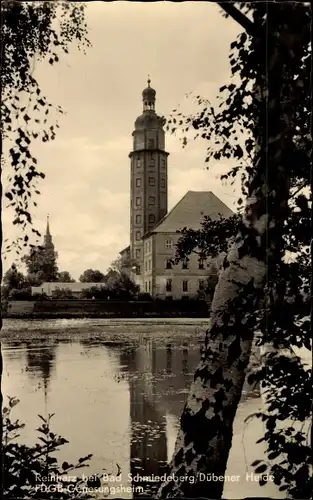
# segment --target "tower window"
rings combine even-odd
[[[141,238],[141,233],[142,232],[138,231],[136,233],[136,239],[138,242]]]
[[[155,215],[153,214],[149,214],[149,223],[151,224],[155,223]]]
[[[185,280],[184,279],[182,288],[184,292],[187,292],[188,290],[188,282],[189,281]]]
[[[152,139],[148,139],[148,148],[152,148],[150,149],[154,148],[154,140]]]
[[[150,166],[153,167],[155,166],[155,160],[152,154],[151,155],[150,162]]]
[[[141,179],[140,178],[136,178],[136,187],[140,187],[141,185]]]
[[[145,261],[145,271],[147,271],[148,263],[149,262]]]
[[[141,215],[137,214],[136,217],[136,224],[140,224],[141,222]]]
[[[199,269],[204,269],[204,261],[203,259],[199,259],[198,265]]]
[[[149,185],[151,186],[155,186],[155,178],[153,177],[149,177]]]
[[[166,187],[165,179],[163,177],[161,180],[161,187],[164,188]]]
[[[172,263],[171,259],[166,259],[166,261],[165,265],[166,269],[172,269]]]
[[[139,158],[137,158],[136,165],[138,168],[141,167],[141,159]]]
[[[141,198],[140,197],[136,197],[136,206],[141,206]]]
[[[166,282],[166,292],[171,292],[172,290],[172,280],[170,279],[169,278]]]
[[[166,165],[166,160],[164,159],[162,159],[162,167],[164,168]]]
[[[167,241],[166,239],[165,246],[167,248],[172,248],[172,240],[168,239]]]
[[[136,249],[136,258],[140,258],[141,256],[141,250],[140,249]]]
[[[151,196],[149,196],[149,205],[155,205],[155,197]]]

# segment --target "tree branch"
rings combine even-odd
[[[253,35],[255,30],[255,27],[253,22],[249,20],[247,16],[246,16],[238,9],[234,6],[232,2],[227,2],[223,1],[225,2],[217,2],[220,7],[231,17],[242,26],[249,35]]]

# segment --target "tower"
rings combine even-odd
[[[156,92],[150,85],[151,81],[149,77],[148,86],[142,91],[143,113],[135,120],[135,129],[133,133],[133,150],[129,155],[131,162],[131,185],[130,208],[130,254],[132,260],[136,261],[140,269],[138,274],[142,272],[143,258],[143,244],[142,237],[156,225],[167,213],[167,200],[168,196],[167,187],[167,160],[168,154],[165,150],[165,133],[163,129],[164,120],[156,114],[155,109]]]
[[[46,251],[54,251],[54,245],[52,241],[52,237],[50,231],[49,220],[49,216],[48,214],[47,219],[46,232],[44,238],[44,245],[43,245]]]

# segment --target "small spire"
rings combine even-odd
[[[49,219],[50,215],[49,217],[49,213],[47,216],[47,220],[46,233],[48,235],[50,235]]]
[[[149,74],[148,76],[148,81],[147,79],[148,87],[149,89],[150,87],[151,79]]]

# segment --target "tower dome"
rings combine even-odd
[[[150,86],[151,82],[150,78],[149,77],[147,81],[148,85],[142,92],[143,101],[154,102],[156,97],[156,91]]]

